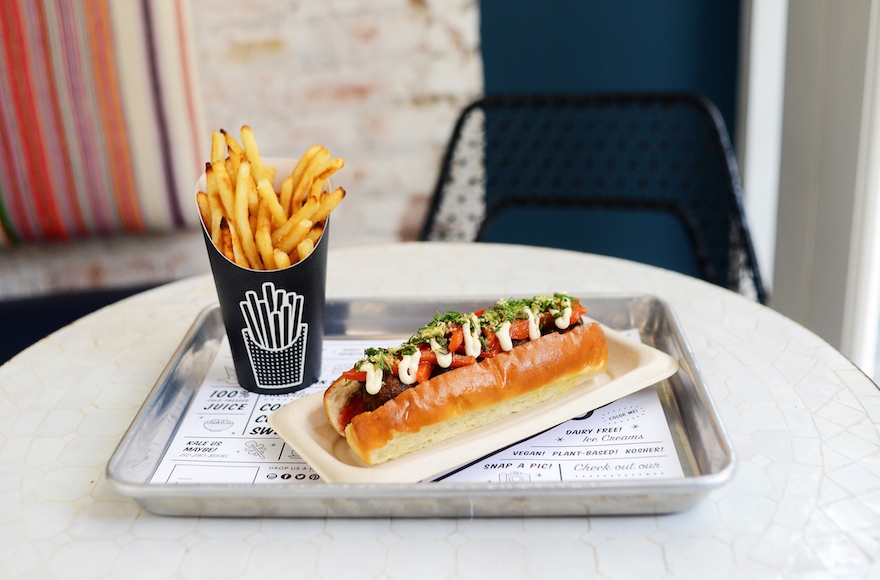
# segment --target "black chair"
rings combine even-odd
[[[768,298],[758,268],[741,201],[741,182],[725,125],[715,107],[706,98],[685,94],[631,94],[623,95],[538,95],[490,96],[472,103],[461,114],[449,143],[421,237],[425,241],[477,241],[549,246],[616,256],[676,270],[737,291],[766,304]]]

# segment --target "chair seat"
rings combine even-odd
[[[649,210],[537,207],[511,207],[494,215],[493,220],[483,222],[477,241],[545,246],[601,254],[646,263],[695,277],[701,277],[701,270],[686,231],[677,218],[672,215]]]

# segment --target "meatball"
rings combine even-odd
[[[382,385],[378,393],[374,395],[368,394],[365,389],[362,389],[362,393],[365,411],[372,411],[384,404],[385,402],[394,398],[407,389],[415,385],[407,385],[401,382],[397,375],[390,373],[386,373],[383,379]]]

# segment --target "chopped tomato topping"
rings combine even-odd
[[[587,313],[587,309],[578,302],[574,302],[571,306],[572,308],[572,312],[569,324],[573,324],[577,323],[581,316]]]
[[[421,362],[420,360],[418,367],[416,375],[416,381],[420,383],[424,382],[430,379],[433,369],[435,365],[429,362]]]
[[[492,330],[487,327],[483,327],[482,331],[487,340],[487,350],[483,350],[482,356],[486,358],[491,358],[504,351],[503,350],[497,337]]]
[[[425,345],[420,345],[421,354],[420,357],[420,363],[429,362],[427,363],[438,364],[437,353]],[[453,352],[452,355],[452,367],[463,366],[475,363],[476,361],[475,357],[468,356]]]
[[[475,357],[462,355],[453,352],[453,356],[451,366],[453,368],[457,368],[474,364],[477,362]]]
[[[431,348],[426,345],[420,345],[421,354],[420,355],[420,364],[425,363],[437,364],[437,359],[436,354]]]
[[[360,382],[366,382],[366,371],[357,371],[353,369],[352,370],[346,371],[342,373],[342,376],[347,379]]]
[[[529,323],[528,319],[517,319],[511,323],[510,330],[510,337],[515,340],[525,340],[529,338]]]
[[[451,367],[456,368],[473,364],[477,362],[475,357],[463,355],[456,353],[452,353],[452,360]],[[424,348],[420,345],[421,353],[419,364],[430,363],[428,364],[435,365],[438,363],[436,353],[429,348]]]
[[[449,338],[449,346],[448,344],[449,351],[454,353],[458,351],[463,345],[463,331],[461,326],[455,326]]]

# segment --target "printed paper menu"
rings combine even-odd
[[[150,483],[173,484],[198,483],[320,483],[321,479],[267,424],[269,414],[292,400],[324,389],[363,355],[364,349],[371,346],[394,346],[400,341],[325,340],[321,378],[318,383],[300,392],[281,395],[263,395],[244,390],[237,384],[230,350],[225,337],[218,354],[180,424]],[[478,482],[528,482],[681,477],[683,473],[657,392],[649,387],[479,460],[437,476],[431,481]]]
[[[683,473],[656,390],[652,388],[646,388],[594,411],[569,421],[475,462],[458,468],[438,477],[434,481],[475,482],[520,482],[575,481],[609,479],[622,480],[640,478],[681,477]]]
[[[365,347],[383,345],[374,341],[328,340],[324,342],[321,376],[317,384],[298,392],[279,395],[258,394],[243,389],[238,384],[228,340],[225,335],[217,355],[151,479],[151,483],[247,483],[318,482],[321,478],[268,426],[268,417],[271,412],[300,397],[325,390],[330,383],[362,357]],[[399,342],[387,342],[388,347]]]

